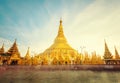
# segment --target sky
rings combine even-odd
[[[105,39],[112,54],[114,55],[114,47],[115,45],[118,50],[119,53],[120,51],[120,21],[120,0],[0,0],[0,45],[1,47],[4,42],[5,47],[5,51],[6,51],[11,47],[15,40],[16,39],[21,56],[25,56],[28,47],[30,47],[30,49],[31,55],[38,54],[42,52],[53,44],[54,40],[57,35],[59,24],[60,18],[62,18],[64,30],[65,38],[66,36],[67,40],[71,47],[72,47],[80,52],[88,51],[88,53],[90,53],[96,51],[96,53],[102,56],[103,56],[104,52],[104,39]]]

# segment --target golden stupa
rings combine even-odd
[[[66,38],[65,38],[62,24],[62,20],[60,20],[60,23],[58,33],[55,39],[53,44],[47,49],[42,53],[39,55],[40,59],[40,64],[56,64],[54,65],[59,64],[80,64],[81,60],[80,54],[68,44]]]

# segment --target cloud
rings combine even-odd
[[[20,50],[23,56],[26,53],[27,47],[31,47],[31,52],[32,54],[37,53],[37,54],[42,52],[47,48],[54,42],[54,38],[56,37],[59,25],[59,20],[61,16],[63,20],[63,22],[64,32],[69,44],[74,48],[80,51],[81,51],[80,47],[83,46],[87,47],[83,50],[87,50],[90,53],[95,50],[96,50],[98,54],[103,55],[104,51],[104,38],[107,41],[111,51],[114,53],[114,43],[117,47],[119,51],[120,50],[120,46],[118,38],[119,38],[119,30],[120,32],[119,26],[120,14],[119,16],[120,10],[119,1],[115,1],[111,0],[107,1],[103,0],[94,0],[90,2],[80,1],[75,1],[71,2],[65,1],[63,0],[63,1],[58,4],[59,3],[54,2],[54,3],[47,1],[46,1],[39,6],[39,5],[35,3],[34,5],[30,4],[29,5],[25,4],[25,3],[20,6],[15,6],[18,4],[12,3],[8,5],[15,15],[14,20],[9,13],[7,14],[3,13],[6,19],[7,19],[8,25],[5,26],[10,28],[8,29],[10,30],[8,35],[14,35],[10,38],[8,38],[8,40],[13,38],[13,40],[17,37]],[[11,31],[14,34],[10,34]],[[16,22],[15,18],[16,19],[18,20]],[[57,3],[56,4],[56,5],[53,4]]]
[[[120,7],[118,3],[116,2],[111,2],[111,3],[103,0],[99,1],[100,0],[96,0],[95,2],[88,5],[83,11],[73,15],[76,17],[72,19],[72,22],[74,23],[69,23],[69,25],[67,27],[71,28],[68,30],[66,30],[69,36],[67,37],[72,45],[77,48],[80,49],[80,46],[85,46],[88,51],[90,52],[96,50],[99,54],[103,55],[104,51],[104,39],[108,40],[108,42],[112,42],[108,45],[110,45],[110,49],[112,49],[112,53],[114,53],[114,49],[113,47],[116,41],[119,42],[120,42],[120,41],[114,38],[118,38],[118,36],[116,36],[120,33],[118,33],[120,24],[118,23],[120,19],[119,18],[120,15],[119,14],[120,10],[119,9]],[[117,44],[120,49],[119,44]],[[72,33],[69,33],[70,32]]]

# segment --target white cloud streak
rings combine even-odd
[[[22,19],[20,19],[18,24],[13,27],[17,27],[17,31],[19,35],[20,39],[20,41],[24,41],[26,42],[21,42],[20,50],[22,53],[23,56],[26,52],[28,45],[31,49],[31,53],[37,53],[37,54],[42,52],[52,44],[57,34],[59,23],[60,16],[61,18],[62,16],[65,35],[67,39],[69,44],[74,48],[80,51],[81,51],[80,46],[84,46],[87,48],[83,49],[87,51],[90,53],[94,51],[97,51],[98,54],[103,55],[104,51],[104,40],[105,38],[112,52],[113,55],[114,53],[114,46],[115,44],[120,52],[120,40],[118,40],[119,36],[120,26],[119,20],[120,22],[120,14],[119,16],[120,11],[119,8],[120,10],[119,2],[110,0],[111,1],[103,0],[97,0],[92,3],[85,6],[83,10],[79,9],[79,2],[72,4],[72,7],[70,8],[66,6],[66,2],[65,4],[63,0],[62,8],[60,8],[59,11],[53,11],[51,4],[47,3],[49,2],[44,3],[44,7],[49,17],[50,18],[46,20],[44,25],[42,26],[38,25],[35,21],[35,19],[31,18],[28,20],[28,24],[30,24],[26,26],[26,25]],[[42,11],[38,11],[38,17],[37,20],[40,19],[41,15],[39,15],[41,12]],[[75,8],[74,12],[71,12],[71,8]],[[14,9],[17,13],[18,10],[14,8]],[[28,28],[29,26],[33,28]]]

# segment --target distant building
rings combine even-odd
[[[31,62],[31,58],[29,54],[29,48],[28,50],[25,57],[21,57],[20,54],[19,49],[18,51],[18,47],[16,41],[15,39],[15,41],[12,46],[13,47],[9,47],[11,48],[6,52],[4,50],[4,43],[3,45],[0,49],[0,64],[3,65],[28,65],[29,64],[30,66]]]
[[[0,52],[1,60],[0,61],[2,65],[9,65],[7,64],[12,65],[21,64],[21,57],[16,43],[16,39],[15,41],[10,49],[6,52],[4,52],[4,44],[0,50],[1,54]]]
[[[104,57],[105,64],[120,64],[120,57],[118,52],[115,46],[115,59],[109,50],[108,46],[107,45],[105,40],[105,49],[103,59]]]

